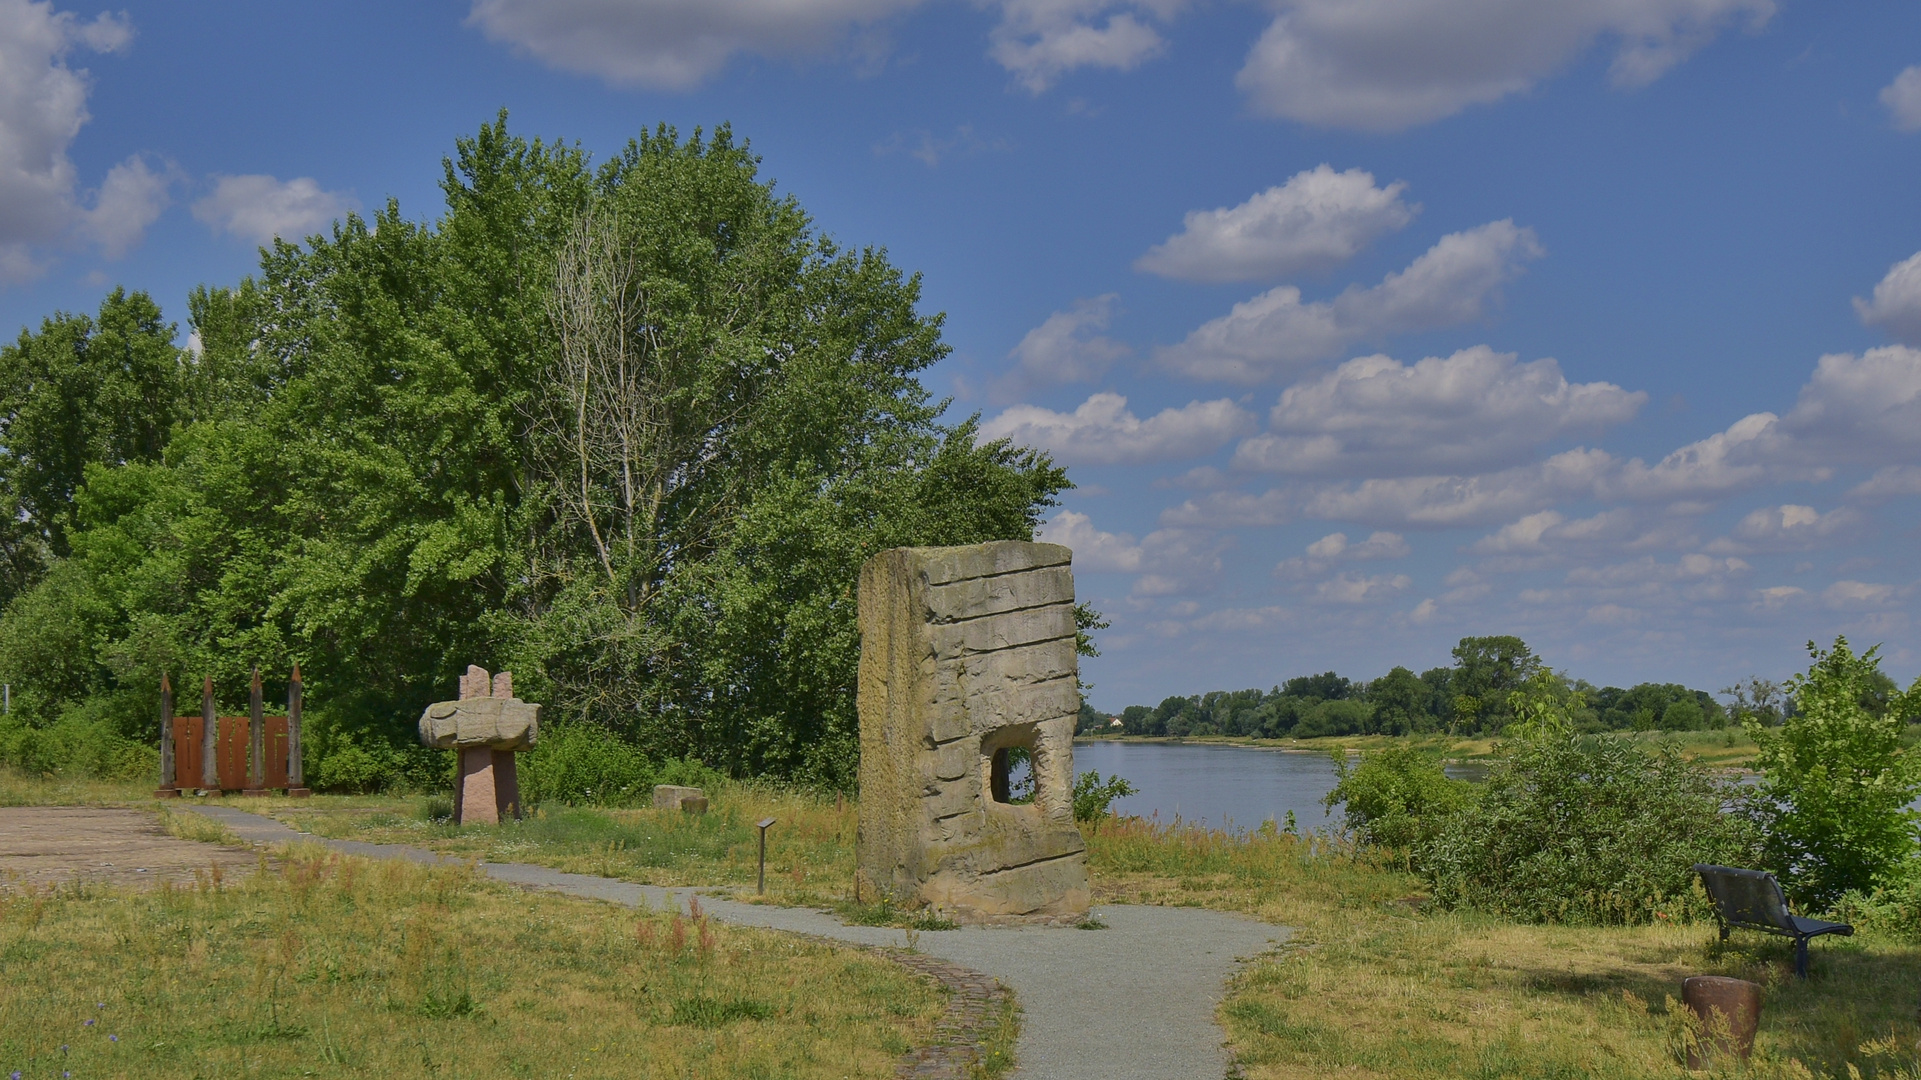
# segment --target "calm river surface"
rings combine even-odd
[[[1113,809],[1121,815],[1156,816],[1165,824],[1175,820],[1237,830],[1255,828],[1269,818],[1281,824],[1291,809],[1302,832],[1336,822],[1320,801],[1336,784],[1333,763],[1323,754],[1220,745],[1099,741],[1077,741],[1073,750],[1076,772],[1098,771],[1104,779],[1116,775],[1126,778],[1139,793],[1116,802]],[[1447,767],[1448,775],[1463,779],[1480,779],[1484,770],[1471,765]],[[1921,811],[1921,800],[1911,807]]]
[[[1333,821],[1320,801],[1336,783],[1333,763],[1322,754],[1203,744],[1164,744],[1091,741],[1074,745],[1075,771],[1098,771],[1104,779],[1117,774],[1127,779],[1139,793],[1116,802],[1113,809],[1122,815],[1157,816],[1166,824],[1178,819],[1217,828],[1252,829],[1269,819],[1282,823],[1291,809],[1303,833]]]

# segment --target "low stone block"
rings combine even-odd
[[[669,785],[658,785],[654,788],[653,801],[654,808],[660,810],[678,810],[690,813],[705,813],[709,804],[703,790],[697,787]]]

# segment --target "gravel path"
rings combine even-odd
[[[1228,914],[1194,908],[1105,905],[1095,911],[1109,929],[1094,931],[1051,928],[967,928],[919,933],[919,951],[992,975],[1014,990],[1023,1010],[1016,1077],[1026,1080],[1207,1080],[1225,1075],[1229,1063],[1213,1013],[1237,964],[1286,940],[1286,928]],[[496,880],[633,906],[685,905],[698,889],[665,889],[515,863],[483,863],[480,870]],[[823,912],[701,897],[701,909],[726,922],[803,933],[866,945],[903,945],[906,935],[900,929],[850,926]],[[347,854],[430,862],[444,858],[424,849],[318,838],[259,815],[225,806],[192,807],[222,822],[241,838],[256,843],[316,842]]]

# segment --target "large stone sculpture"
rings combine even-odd
[[[511,672],[502,672],[490,678],[487,670],[471,665],[459,683],[459,700],[432,703],[419,720],[419,736],[425,746],[459,751],[460,778],[455,791],[455,823],[496,823],[504,817],[518,817],[521,809],[515,753],[532,748],[537,740],[540,706],[513,697]]]
[[[998,542],[965,547],[892,549],[874,556],[862,567],[858,605],[862,638],[858,696],[861,747],[858,864],[862,877],[898,904],[937,909],[976,921],[1073,917],[1089,907],[1084,844],[1071,813],[1072,740],[1079,707],[1074,599],[1069,549],[1048,543]],[[1029,753],[1034,787],[1031,803],[1010,802],[1010,751]]]

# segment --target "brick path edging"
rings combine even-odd
[[[973,969],[898,947],[854,945],[842,940],[809,934],[791,934],[841,949],[851,948],[881,956],[937,983],[950,992],[946,1009],[936,1028],[936,1041],[904,1054],[896,1070],[897,1080],[967,1080],[985,1053],[984,1041],[993,1028],[1012,992],[995,978]]]

